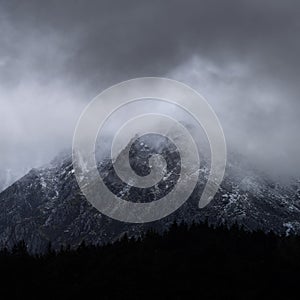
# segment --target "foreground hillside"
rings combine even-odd
[[[119,242],[105,246],[87,246],[83,243],[77,250],[71,250],[67,247],[56,253],[49,247],[47,255],[36,257],[28,255],[25,244],[21,242],[10,252],[3,250],[0,255],[1,273],[0,287],[2,295],[8,295],[10,299],[24,299],[28,296],[32,299],[74,299],[91,297],[97,299],[189,299],[193,298],[206,299],[273,299],[274,297],[282,299],[296,299],[300,272],[300,238],[295,236],[291,237],[282,237],[272,234],[267,235],[262,232],[249,233],[234,226],[229,230],[225,227],[212,228],[205,224],[197,224],[189,228],[185,225],[172,225],[170,230],[161,235],[149,231],[141,240],[129,239],[125,235]]]

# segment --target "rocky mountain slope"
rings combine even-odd
[[[66,153],[58,156],[48,165],[38,169],[32,169],[29,173],[9,187],[0,194],[0,246],[10,247],[20,240],[25,240],[31,251],[36,252],[44,251],[50,241],[55,248],[68,244],[76,246],[83,241],[95,244],[109,242],[116,240],[126,232],[130,235],[139,235],[149,227],[154,227],[159,230],[166,229],[174,220],[191,222],[207,219],[210,223],[217,224],[225,221],[229,223],[237,222],[250,229],[262,229],[266,231],[272,230],[281,234],[300,233],[300,182],[293,182],[287,186],[276,183],[250,168],[244,168],[231,157],[228,163],[225,177],[221,187],[214,199],[208,206],[200,210],[197,205],[208,175],[209,169],[204,162],[200,167],[200,173],[198,185],[186,203],[173,214],[161,220],[146,224],[130,224],[117,221],[103,215],[90,205],[80,191],[75,178],[70,154]],[[99,162],[99,172],[110,189],[126,200],[139,202],[146,201],[152,201],[161,197],[176,183],[180,159],[175,148],[163,141],[159,147],[151,145],[151,140],[140,140],[131,147],[130,158],[133,169],[140,175],[147,174],[149,167],[147,163],[151,154],[157,152],[165,156],[168,164],[168,179],[163,183],[143,191],[122,183],[115,173],[110,160],[104,159]]]

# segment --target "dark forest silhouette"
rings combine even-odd
[[[28,295],[32,299],[74,299],[88,297],[95,299],[208,299],[253,299],[257,298],[272,299],[276,298],[287,299],[297,299],[300,274],[300,236],[281,237],[272,233],[266,234],[260,231],[248,232],[235,225],[228,229],[225,225],[214,228],[205,223],[189,226],[185,224],[175,224],[163,235],[150,230],[141,238],[135,239],[125,236],[119,241],[111,245],[99,246],[87,245],[83,242],[76,250],[66,247],[57,252],[51,249],[50,243],[47,254],[36,256],[28,254],[25,243],[21,241],[12,250],[3,249],[0,254],[1,278],[1,295],[6,299],[27,299]]]

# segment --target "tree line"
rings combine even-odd
[[[28,296],[32,299],[75,299],[85,297],[93,297],[93,299],[227,299],[279,298],[290,299],[298,298],[297,291],[300,272],[300,236],[279,236],[271,232],[267,234],[261,231],[248,232],[236,224],[232,226],[223,225],[214,227],[205,222],[191,225],[174,223],[167,231],[161,233],[151,230],[139,238],[129,238],[126,234],[116,243],[104,245],[87,245],[83,242],[75,250],[68,246],[56,251],[49,245],[47,253],[40,255],[28,254],[25,242],[21,241],[10,250],[4,248],[0,253],[1,276],[0,280],[1,294],[6,295],[11,299],[24,299]]]

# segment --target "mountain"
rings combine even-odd
[[[55,249],[67,244],[78,246],[83,240],[89,244],[100,244],[116,240],[126,233],[130,236],[134,235],[138,236],[151,227],[161,230],[168,228],[174,221],[198,222],[206,219],[212,224],[219,224],[223,222],[233,223],[237,222],[249,230],[260,229],[267,231],[273,231],[280,234],[300,233],[300,183],[295,181],[288,185],[277,183],[248,166],[243,166],[234,155],[230,155],[224,180],[213,201],[203,209],[198,209],[198,202],[208,176],[209,169],[205,161],[201,163],[198,184],[186,203],[170,216],[155,222],[144,224],[131,224],[117,221],[103,215],[94,208],[85,198],[79,188],[74,173],[71,156],[68,152],[58,155],[49,165],[37,169],[33,169],[23,177],[0,193],[0,246],[12,247],[16,242],[23,240],[27,243],[30,251],[35,252],[40,252],[45,250],[50,241]],[[159,142],[155,139],[149,137],[138,141],[131,146],[130,153],[130,164],[139,175],[146,175],[149,171],[148,161],[152,153],[159,153],[165,157],[168,164],[168,179],[165,183],[143,190],[123,184],[115,173],[110,160],[103,158],[98,165],[99,172],[109,188],[126,200],[141,202],[153,201],[169,191],[176,183],[180,158],[176,150],[166,139]]]

